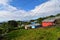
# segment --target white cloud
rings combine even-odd
[[[37,6],[32,10],[28,11],[22,10],[18,10],[17,8],[10,5],[9,6],[9,2],[12,0],[8,1],[10,0],[0,0],[0,21],[15,20],[27,20],[34,19],[40,17],[51,15],[54,15],[60,12],[60,0],[49,0],[49,1]]]
[[[40,5],[36,6],[34,10],[30,10],[33,11],[35,13],[37,13],[37,15],[42,15],[40,16],[44,15],[45,16],[55,14],[60,12],[60,7],[59,8],[60,4],[60,2],[59,4],[60,0],[51,0],[47,2],[42,4],[43,5]],[[58,10],[59,12],[57,12]]]
[[[4,4],[4,5],[8,3],[10,1],[8,0],[0,0],[0,4]]]

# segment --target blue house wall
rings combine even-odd
[[[35,28],[35,26],[33,25],[30,27]]]
[[[42,25],[35,25],[36,23],[35,22],[31,22],[31,28],[37,28],[41,26]]]
[[[36,25],[31,25],[31,28],[39,28],[40,26],[41,25],[34,26]]]

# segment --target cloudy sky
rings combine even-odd
[[[36,19],[40,17],[46,17],[44,16],[54,15],[58,13],[60,13],[60,0],[0,0],[0,22],[4,21],[13,20],[23,20],[21,21],[27,20]]]

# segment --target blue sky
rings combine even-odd
[[[18,8],[18,9],[22,9],[27,11],[31,10],[35,8],[35,6],[39,5],[49,0],[15,0],[11,2],[10,5],[11,5]]]
[[[55,15],[59,13],[60,13],[60,0],[0,0],[0,22],[11,20],[18,20],[25,21],[35,19],[42,17],[50,16],[51,15]]]

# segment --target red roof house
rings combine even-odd
[[[51,26],[54,25],[55,19],[46,19],[42,21],[42,26],[45,27]]]
[[[55,25],[56,19],[60,19],[60,16],[56,16],[58,17],[49,18],[42,21],[42,25],[43,27],[47,27],[50,26]]]

